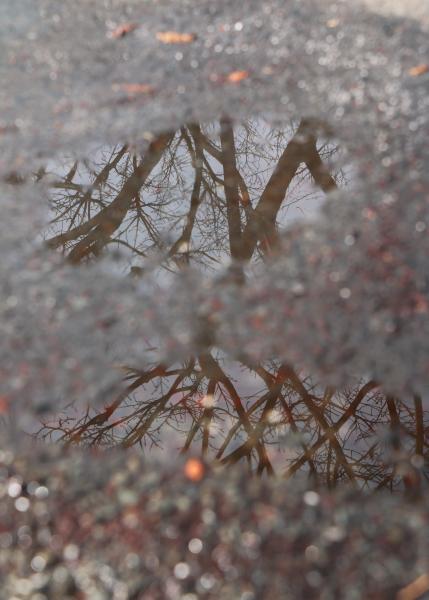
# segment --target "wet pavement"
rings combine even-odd
[[[62,155],[31,176],[35,185],[46,184],[47,225],[35,236],[69,263],[78,267],[101,261],[121,278],[133,281],[139,290],[149,273],[160,288],[172,285],[192,268],[200,278],[218,277],[217,287],[252,286],[269,266],[284,258],[281,237],[290,225],[311,227],[318,216],[326,195],[342,189],[344,203],[355,185],[356,172],[347,154],[325,125],[304,120],[273,127],[260,118],[236,123],[224,117],[212,123],[189,123],[174,131],[152,138],[144,155],[127,145],[94,148],[90,157],[79,160]],[[124,376],[124,387],[108,403],[104,389],[102,407],[85,407],[80,404],[61,410],[42,403],[40,418],[22,428],[41,439],[77,445],[111,447],[140,445],[154,455],[192,451],[229,465],[246,459],[252,471],[284,474],[287,478],[302,472],[331,487],[344,480],[369,488],[411,485],[408,479],[419,476],[413,467],[398,475],[398,463],[423,452],[426,414],[421,396],[386,397],[379,383],[358,372],[337,390],[309,371],[296,372],[276,355],[254,358],[262,345],[257,335],[251,346],[245,344],[240,356],[227,356],[221,335],[213,348],[216,324],[210,311],[199,327],[202,339],[194,354],[178,353],[169,362],[165,356],[144,367],[134,357],[117,368],[117,378]],[[249,320],[249,328],[262,328],[268,312],[262,299]],[[340,301],[349,300],[350,289],[339,286]],[[333,284],[341,280],[335,270],[328,275]],[[293,290],[299,298],[304,292],[296,281]],[[156,339],[146,341],[153,354]],[[218,299],[213,312],[220,312],[222,300]],[[423,467],[422,458],[412,458],[418,467]],[[172,313],[181,328],[180,313]],[[25,178],[10,183],[26,185]]]
[[[39,0],[17,13],[12,2],[0,7],[1,75],[6,84],[0,92],[1,286],[0,451],[0,571],[8,576],[3,598],[143,598],[238,598],[245,600],[280,598],[421,598],[429,587],[427,541],[429,286],[428,275],[428,95],[429,75],[428,10],[391,1],[350,6],[347,2],[249,2],[246,11],[229,3],[116,2],[60,4]]]

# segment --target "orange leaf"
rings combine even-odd
[[[184,468],[184,473],[186,477],[192,481],[200,481],[204,474],[204,467],[203,463],[199,460],[194,458],[191,458],[186,461]]]
[[[120,84],[114,84],[112,87],[114,91],[120,91],[124,92],[129,95],[132,96],[143,94],[149,94],[153,92],[154,88],[150,84],[128,83],[124,83]]]
[[[429,64],[421,64],[410,68],[408,72],[410,76],[415,77],[420,76],[428,72],[429,72]]]
[[[196,35],[193,33],[181,33],[173,31],[167,31],[165,32],[160,32],[156,33],[156,38],[163,43],[168,44],[183,44],[190,43],[196,39]]]
[[[424,574],[420,576],[407,586],[401,589],[397,595],[397,600],[416,600],[422,597],[425,592],[429,590],[429,574]]]
[[[326,24],[328,28],[337,28],[340,23],[339,19],[333,18],[331,19],[329,19]]]
[[[0,396],[0,414],[4,414],[8,413],[9,409],[9,401],[7,397],[5,396]]]
[[[229,74],[226,78],[226,82],[227,81],[231,83],[237,83],[249,77],[249,72],[244,70],[240,70],[242,71],[234,71],[230,73]]]
[[[139,27],[139,25],[135,23],[123,23],[115,28],[115,29],[108,34],[111,38],[117,39],[123,37],[129,33],[133,31]]]

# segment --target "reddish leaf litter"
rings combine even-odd
[[[140,454],[132,452],[81,454],[40,447],[31,451],[31,457],[6,451],[0,452],[0,492],[1,500],[0,555],[1,599],[7,599],[169,599],[276,600],[280,598],[318,598],[410,600],[427,588],[429,539],[426,534],[429,517],[428,498],[412,503],[394,495],[362,495],[345,488],[334,493],[294,482],[293,486],[280,480],[250,478],[245,470],[216,471],[194,459],[171,464],[168,469],[146,464]]]

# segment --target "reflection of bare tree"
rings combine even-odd
[[[322,190],[327,191],[337,184],[323,165],[321,157],[327,158],[338,150],[329,142],[317,145],[309,123],[302,121],[292,137],[289,130],[267,133],[268,144],[252,144],[252,139],[261,134],[250,123],[235,136],[230,122],[225,117],[220,124],[220,143],[212,127],[204,129],[196,124],[183,127],[175,134],[163,135],[152,141],[143,158],[129,152],[126,147],[115,148],[111,153],[101,152],[92,165],[73,163],[62,176],[54,181],[52,231],[56,233],[47,240],[52,248],[62,248],[72,262],[79,262],[100,252],[112,244],[129,250],[134,265],[141,263],[150,250],[161,249],[169,258],[192,259],[208,266],[229,255],[236,259],[250,259],[257,249],[264,252],[273,240],[275,226],[281,221],[281,209],[300,199],[297,192],[305,179],[311,176]],[[306,185],[306,194],[313,191]],[[168,230],[170,239],[164,235]]]
[[[317,141],[324,132],[316,124],[304,119],[294,128],[279,130],[264,129],[264,143],[258,143],[262,126],[249,122],[237,130],[226,116],[217,127],[193,123],[153,139],[143,157],[133,153],[125,146],[98,152],[91,163],[64,165],[53,177],[51,204],[53,218],[47,244],[62,251],[73,264],[86,261],[113,246],[125,250],[127,268],[134,274],[142,274],[147,256],[155,250],[163,255],[163,266],[176,272],[191,262],[209,269],[229,257],[241,265],[253,259],[264,259],[276,249],[277,231],[287,217],[287,208],[296,201],[306,202],[314,192],[310,181],[325,194],[341,183],[344,174],[331,175],[328,159],[338,150],[331,140]],[[84,414],[68,412],[41,427],[39,435],[69,443],[110,446],[159,445],[167,436],[164,432],[177,432],[182,452],[199,447],[204,455],[209,454],[225,465],[244,459],[258,472],[282,470],[287,478],[301,471],[335,486],[342,479],[373,487],[394,486],[405,477],[387,456],[387,446],[393,447],[395,460],[407,453],[423,457],[427,449],[422,402],[416,397],[411,405],[385,396],[374,381],[361,381],[344,390],[324,389],[286,364],[271,363],[257,365],[227,361],[220,349],[189,358],[181,365],[155,365],[143,372],[128,368],[123,392],[100,412],[89,410]],[[376,435],[382,426],[389,432],[390,443]]]

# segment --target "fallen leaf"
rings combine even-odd
[[[204,474],[204,467],[203,463],[199,460],[194,458],[191,458],[186,461],[184,468],[184,473],[186,477],[192,481],[200,481]]]
[[[0,125],[0,135],[1,135],[18,131],[18,127],[16,125],[12,124],[8,124],[6,125]]]
[[[168,44],[183,44],[190,43],[196,39],[196,35],[193,33],[181,33],[173,31],[167,31],[165,32],[160,32],[156,33],[156,38],[163,43]]]
[[[110,37],[114,39],[117,39],[123,37],[129,33],[133,31],[139,27],[139,25],[135,23],[123,23],[115,28],[115,29],[108,33],[108,37]]]
[[[428,72],[429,72],[429,64],[421,64],[414,67],[410,68],[408,72],[410,76],[415,77],[420,76]]]
[[[397,595],[397,600],[416,600],[422,597],[425,592],[429,590],[429,574],[424,574],[420,576],[407,586],[401,589]]]
[[[226,81],[232,83],[237,83],[249,77],[249,72],[244,70],[240,70],[242,71],[234,71],[230,73],[229,74],[226,78]]]
[[[329,19],[326,24],[328,28],[337,28],[340,23],[339,19],[333,18],[331,19]]]
[[[112,89],[115,91],[120,91],[132,96],[143,94],[148,94],[153,93],[154,89],[150,84],[128,83],[124,83],[120,84],[113,84]]]
[[[4,414],[8,413],[9,409],[9,401],[7,397],[5,396],[0,396],[0,414]]]

